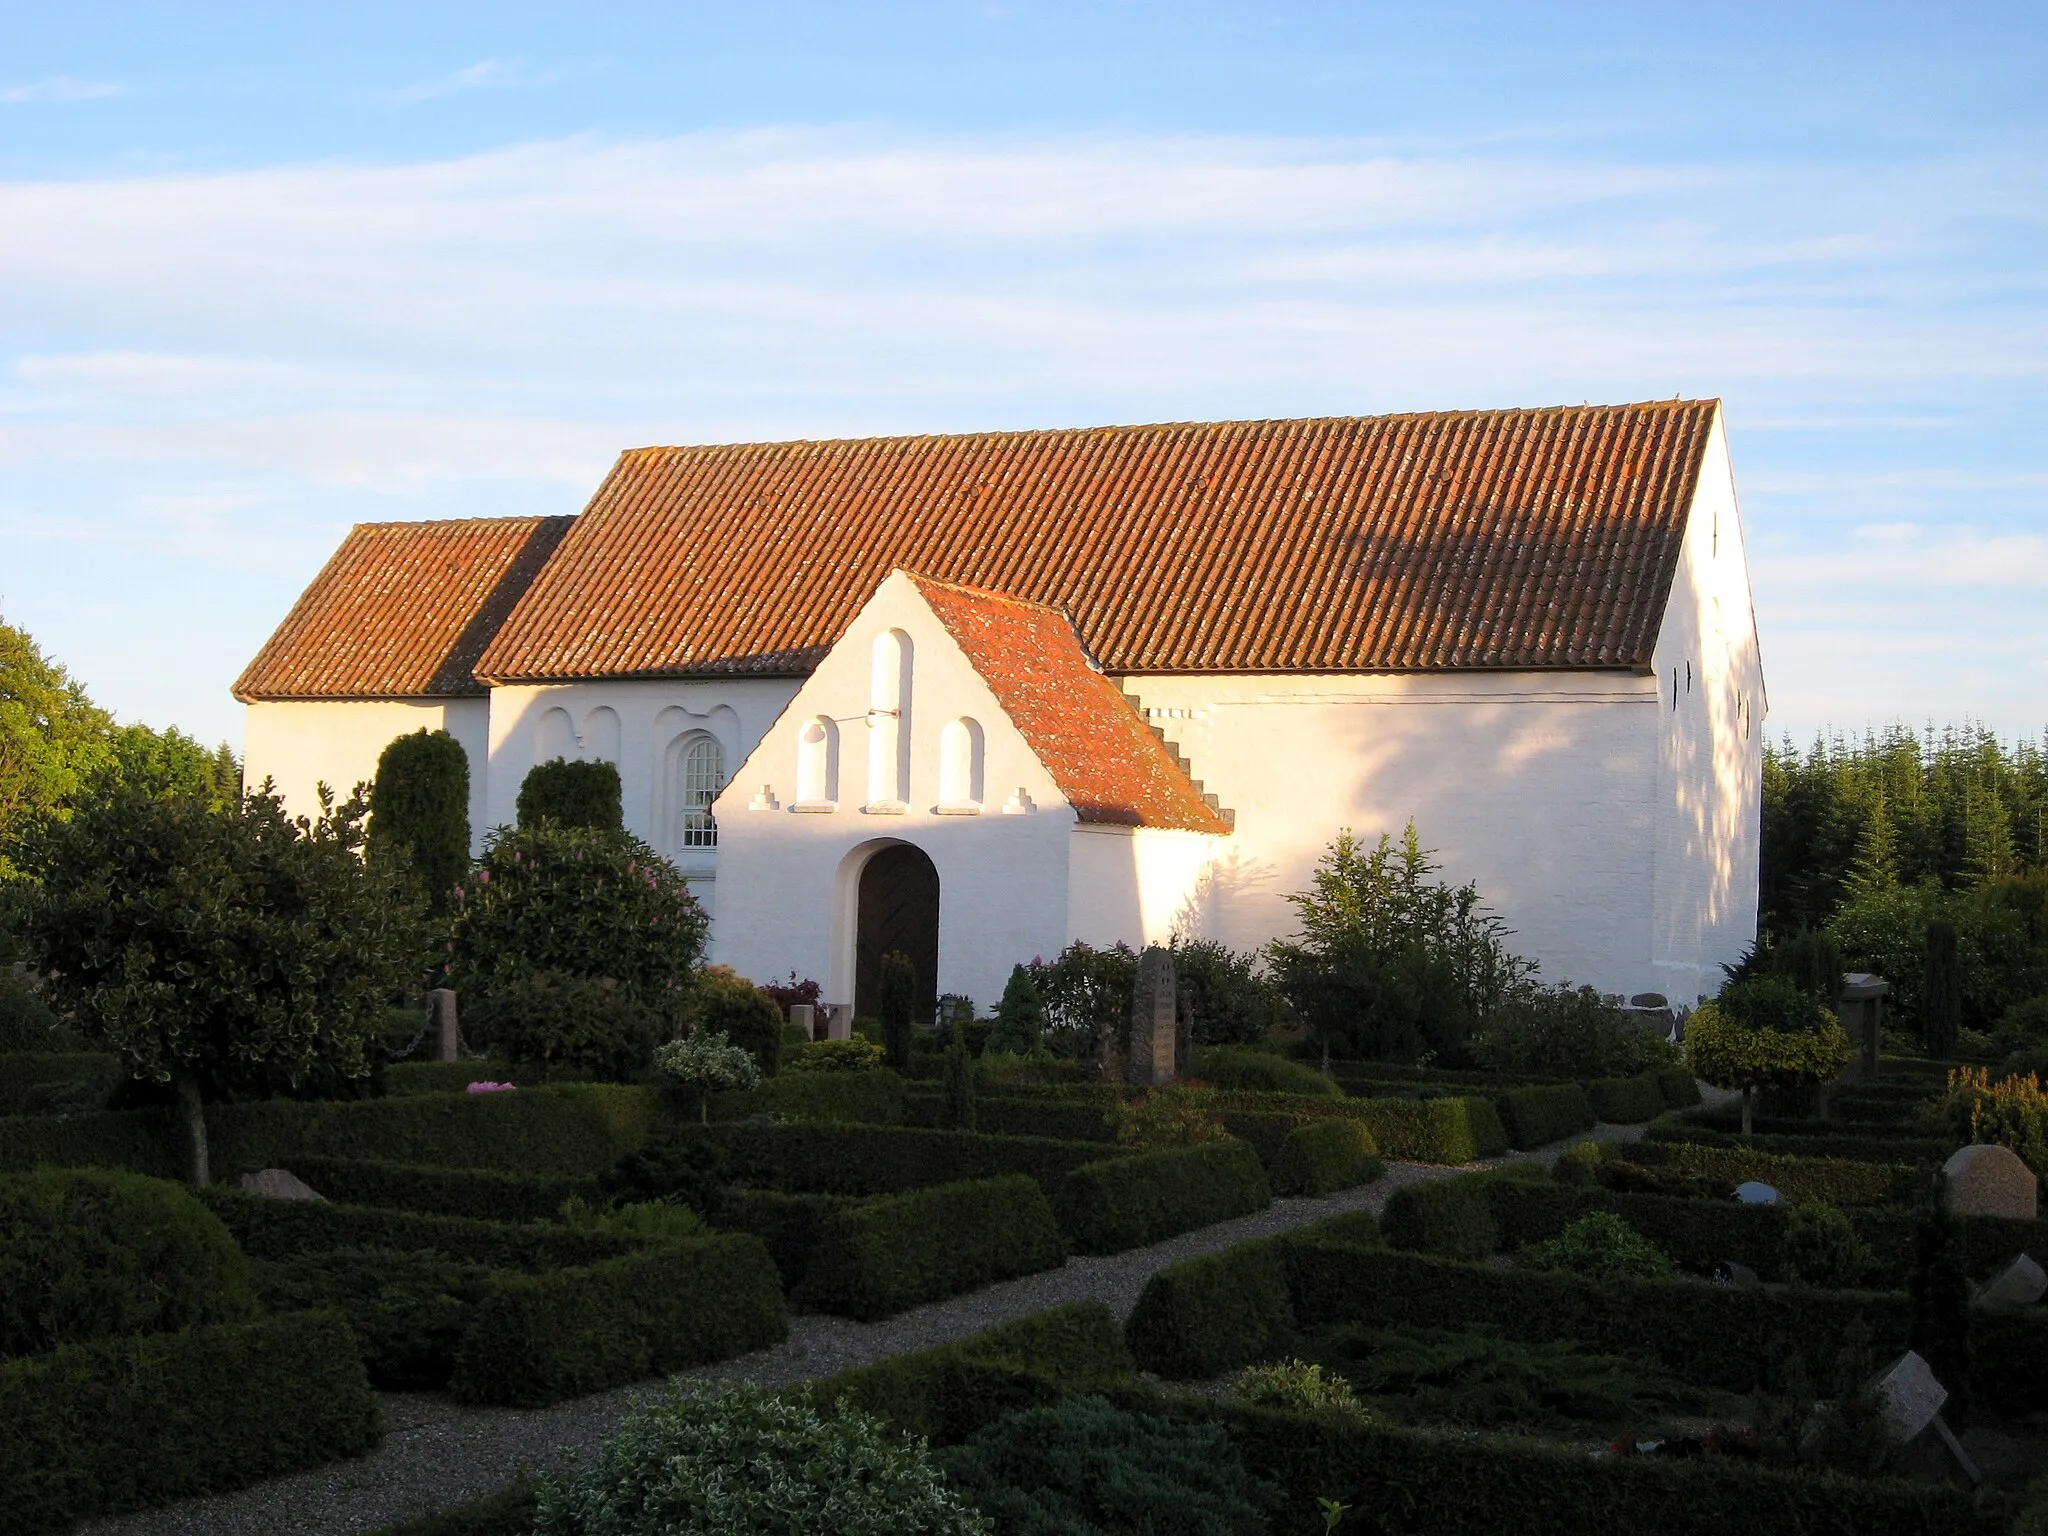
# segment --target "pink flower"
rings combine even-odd
[[[466,1091],[470,1094],[510,1091],[516,1091],[516,1084],[509,1082],[475,1081],[468,1085]]]

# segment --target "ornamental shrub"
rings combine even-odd
[[[916,977],[910,960],[899,951],[892,951],[881,957],[878,982],[880,1022],[889,1066],[901,1073],[910,1069],[913,1043],[913,1027],[916,1010]]]
[[[1673,1259],[1610,1211],[1594,1211],[1574,1221],[1556,1237],[1522,1247],[1518,1257],[1521,1267],[1544,1270],[1562,1270],[1589,1276],[1636,1279],[1664,1279],[1676,1274]]]
[[[522,782],[516,801],[518,827],[524,831],[544,825],[619,833],[623,827],[621,779],[615,765],[602,760],[584,761],[559,758],[533,766]]]
[[[649,1200],[610,1205],[593,1204],[576,1196],[565,1201],[557,1214],[563,1224],[573,1229],[640,1238],[653,1242],[676,1242],[704,1235],[707,1227],[702,1218],[687,1206],[659,1200]]]
[[[1859,1236],[1846,1214],[1832,1205],[1817,1201],[1794,1205],[1787,1216],[1780,1239],[1780,1280],[1817,1287],[1843,1289],[1863,1286],[1876,1268],[1875,1254]]]
[[[68,1042],[61,1022],[23,978],[15,975],[10,966],[0,965],[0,1052],[54,1052],[64,1050]]]
[[[1174,1083],[1156,1086],[1132,1100],[1120,1101],[1110,1109],[1109,1119],[1120,1145],[1142,1150],[1154,1150],[1230,1140],[1229,1132],[1214,1115],[1214,1095],[1198,1085]]]
[[[1852,1054],[1848,1035],[1834,1015],[1781,977],[1732,983],[1717,1001],[1702,1005],[1688,1019],[1685,1037],[1686,1061],[1697,1077],[1718,1086],[1742,1091],[1742,1134],[1752,1133],[1755,1091],[1764,1088],[1795,1089],[1834,1078],[1846,1067]]]
[[[873,1042],[857,1036],[842,1040],[818,1040],[796,1048],[782,1065],[782,1072],[818,1073],[870,1072],[884,1067],[885,1051]]]
[[[714,1092],[743,1091],[760,1085],[761,1073],[752,1053],[718,1033],[700,1032],[659,1047],[654,1054],[654,1071],[663,1083],[681,1090],[696,1101],[701,1121],[708,1123],[708,1096]]]
[[[1654,1028],[1646,1028],[1592,987],[1559,986],[1515,992],[1490,1014],[1474,1045],[1474,1052],[1491,1070],[1583,1080],[1631,1074],[1674,1063],[1677,1053]]]
[[[1275,1195],[1319,1197],[1376,1180],[1385,1169],[1369,1129],[1362,1121],[1331,1119],[1295,1127],[1287,1133],[1271,1162],[1269,1176]]]
[[[1372,1417],[1343,1376],[1325,1376],[1321,1365],[1293,1358],[1272,1363],[1245,1367],[1231,1381],[1232,1392],[1239,1400],[1255,1406],[1294,1411],[1343,1413],[1368,1422]]]
[[[300,1255],[285,1262],[259,1266],[260,1286],[265,1306],[276,1313],[339,1306],[356,1335],[373,1385],[386,1390],[439,1389],[448,1385],[458,1347],[492,1281],[494,1270],[431,1252],[372,1247],[350,1247]]]
[[[2048,1093],[2044,1093],[2039,1078],[2033,1073],[2015,1074],[1993,1083],[1988,1069],[1966,1067],[1951,1071],[1942,1105],[1942,1113],[1954,1140],[2002,1145],[2013,1151],[2040,1177],[2048,1172]]]
[[[1029,969],[1021,965],[1013,967],[999,1003],[994,1024],[983,1050],[990,1055],[1030,1056],[1042,1052],[1048,1020],[1046,1005]]]
[[[642,1073],[666,1030],[663,1016],[610,977],[586,977],[545,971],[520,974],[501,983],[464,1012],[465,1022],[474,1042],[488,1045],[494,1055],[514,1064],[613,1081],[629,1081]]]
[[[580,977],[609,977],[639,1002],[671,1020],[678,1019],[703,948],[707,919],[677,869],[638,840],[622,833],[548,825],[494,833],[471,880],[457,891],[447,981],[467,998],[482,999],[523,976],[542,971]]]
[[[1003,1531],[1043,1536],[1150,1536],[1163,1532],[1198,1532],[1205,1536],[1264,1536],[1279,1493],[1251,1477],[1223,1428],[1124,1412],[1097,1397],[1080,1397],[1009,1415],[984,1428],[939,1458],[948,1479]]]
[[[891,1432],[878,1419],[847,1407],[826,1418],[811,1406],[749,1384],[684,1386],[673,1382],[659,1399],[636,1399],[633,1410],[588,1469],[541,1478],[532,1528],[536,1536],[663,1536],[686,1531],[733,1533],[832,1533],[836,1536],[984,1536],[992,1525],[947,1485],[922,1443]]]
[[[0,1178],[0,1356],[38,1353],[83,1340],[171,1331],[194,1326],[245,1320],[256,1312],[248,1262],[221,1221],[189,1193],[168,1182],[113,1170],[46,1170]]]
[[[381,751],[371,792],[366,856],[400,871],[416,886],[431,914],[445,914],[468,867],[471,831],[468,817],[469,765],[463,746],[445,730],[422,730],[395,738]]]
[[[1196,1046],[1254,1045],[1268,1038],[1290,1021],[1285,997],[1264,970],[1258,954],[1237,952],[1212,939],[1183,940],[1174,946],[1176,982],[1188,1022],[1191,1039]]]
[[[762,1076],[773,1076],[781,1060],[784,1012],[767,993],[727,966],[710,966],[700,973],[685,1005],[684,1018],[692,1034],[715,1034],[748,1051]]]
[[[1187,1075],[1203,1082],[1230,1089],[1310,1095],[1341,1098],[1344,1090],[1328,1075],[1309,1066],[1268,1051],[1251,1049],[1241,1046],[1196,1046],[1191,1053]]]
[[[690,1209],[707,1221],[716,1221],[722,1214],[727,1193],[726,1158],[720,1147],[704,1140],[668,1138],[655,1141],[628,1153],[598,1181],[600,1192],[615,1204],[658,1201]]]
[[[942,1083],[943,1124],[948,1128],[969,1131],[977,1130],[976,1061],[969,1055],[964,1040],[956,1038],[945,1053]]]

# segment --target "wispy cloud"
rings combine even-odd
[[[558,84],[587,76],[596,67],[588,65],[533,71],[517,61],[485,59],[438,77],[403,87],[391,93],[391,100],[406,105],[442,99],[479,89],[534,89]]]
[[[117,83],[84,79],[67,76],[53,76],[36,82],[0,87],[0,103],[12,104],[65,103],[107,99],[125,95],[125,88]]]

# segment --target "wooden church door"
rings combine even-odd
[[[908,959],[916,979],[917,1027],[928,1027],[936,1008],[939,906],[939,876],[929,857],[914,845],[894,844],[872,855],[860,873],[856,922],[855,1009],[857,1017],[879,1018],[881,959],[891,951],[901,951]]]

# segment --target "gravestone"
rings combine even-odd
[[[1858,1052],[1846,1075],[1866,1081],[1875,1082],[1879,1074],[1884,1000],[1890,990],[1889,983],[1882,977],[1871,973],[1849,973],[1844,976],[1837,1010]]]
[[[1972,1300],[1974,1305],[1989,1310],[2009,1310],[2026,1308],[2037,1304],[2048,1291],[2048,1275],[2028,1254],[2017,1255],[1997,1276],[1985,1283]]]
[[[243,1175],[238,1183],[244,1192],[264,1197],[285,1200],[308,1201],[325,1201],[323,1197],[288,1171],[275,1168],[268,1168]]]
[[[1781,1196],[1778,1190],[1769,1185],[1754,1181],[1747,1181],[1737,1186],[1734,1192],[1735,1197],[1738,1201],[1747,1205],[1775,1205],[1781,1203]]]
[[[454,1061],[459,1059],[459,1023],[456,992],[447,988],[436,988],[428,992],[431,1025],[435,1036],[435,1059],[441,1061]]]
[[[801,1029],[808,1040],[816,1039],[816,1006],[809,1004],[796,1003],[789,1006],[789,1019],[791,1023]]]
[[[1915,1438],[1935,1419],[1949,1395],[1920,1355],[1910,1350],[1879,1372],[1869,1386],[1883,1407],[1888,1429],[1895,1440],[1903,1444]]]
[[[2034,1174],[2012,1150],[1998,1145],[1976,1144],[1958,1149],[1944,1165],[1943,1200],[1946,1210],[1957,1216],[1983,1215],[2031,1221],[2038,1216],[2038,1184]]]
[[[1753,1288],[1760,1284],[1759,1275],[1751,1268],[1734,1260],[1726,1260],[1717,1265],[1712,1277],[1713,1284],[1742,1288]]]
[[[1177,994],[1174,955],[1169,949],[1149,945],[1139,958],[1127,1058],[1128,1080],[1135,1085],[1149,1086],[1173,1081],[1177,1074]]]
[[[826,1008],[827,1018],[827,1039],[841,1041],[851,1040],[854,1011],[852,1004],[827,1004]]]

